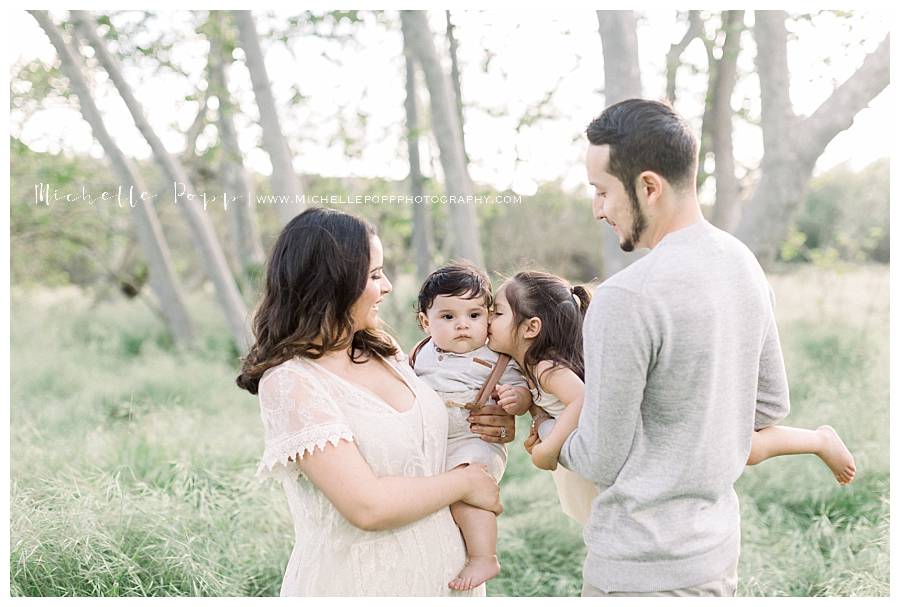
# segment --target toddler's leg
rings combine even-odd
[[[854,458],[832,426],[824,425],[812,430],[781,426],[773,426],[753,433],[750,455],[746,464],[753,465],[775,456],[797,454],[815,454],[828,466],[839,483],[843,485],[852,481],[856,471]]]
[[[450,505],[451,513],[464,538],[468,559],[467,564],[448,585],[452,590],[469,590],[496,576],[501,569],[496,555],[497,533],[496,515],[489,511],[478,508],[462,502],[458,502]]]

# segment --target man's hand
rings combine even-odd
[[[513,386],[504,384],[496,386],[497,404],[501,407],[508,413],[512,415],[521,415],[527,412],[533,404],[531,392],[526,388],[519,386]]]
[[[509,443],[515,439],[515,417],[506,412],[502,407],[492,404],[487,404],[479,409],[472,411],[468,418],[471,431],[479,435],[483,441],[494,443]]]

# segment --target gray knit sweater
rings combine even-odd
[[[788,385],[773,312],[773,297],[761,267],[749,249],[734,237],[703,220],[665,236],[649,254],[598,286],[584,321],[585,378],[585,403],[576,430],[566,442],[560,457],[561,464],[598,483],[600,490],[583,533],[588,552],[583,571],[585,581],[602,590],[643,592],[681,588],[711,581],[737,561],[740,551],[740,511],[733,485],[745,467],[753,430],[773,425],[789,412]]]

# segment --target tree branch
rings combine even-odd
[[[847,80],[835,89],[831,95],[808,117],[802,121],[802,127],[799,132],[806,135],[811,144],[805,147],[807,154],[816,158],[833,138],[851,125],[856,114],[867,106],[869,102],[883,90],[890,82],[890,35],[887,35],[874,52],[867,55],[861,67]]]
[[[681,56],[689,45],[695,38],[703,37],[703,24],[698,10],[691,10],[688,14],[688,28],[680,41],[676,44],[672,44],[666,56],[667,73],[667,80],[666,95],[670,102],[674,105],[676,98],[676,87],[677,73],[678,69],[681,65]]]
[[[207,115],[208,105],[210,94],[208,85],[207,88],[203,93],[199,103],[198,111],[192,123],[187,130],[185,134],[185,141],[186,141],[184,153],[185,158],[194,158],[197,140],[207,125],[208,124]]]

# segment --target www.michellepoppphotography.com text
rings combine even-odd
[[[343,205],[375,204],[394,205],[429,204],[433,205],[484,204],[518,205],[523,203],[523,196],[515,194],[460,195],[393,195],[297,194],[293,195],[275,194],[257,194],[248,201],[245,195],[225,191],[217,192],[197,192],[189,190],[186,184],[174,182],[169,191],[172,204],[187,203],[201,204],[205,211],[212,205],[221,206],[225,211],[233,204],[254,204],[258,206],[280,205],[284,204]],[[56,203],[73,204],[87,203],[90,207],[99,204],[114,204],[120,208],[133,207],[139,204],[155,204],[163,201],[164,194],[138,190],[133,186],[118,186],[114,189],[94,192],[84,185],[79,191],[62,191],[47,183],[34,184],[34,204],[50,207]]]

